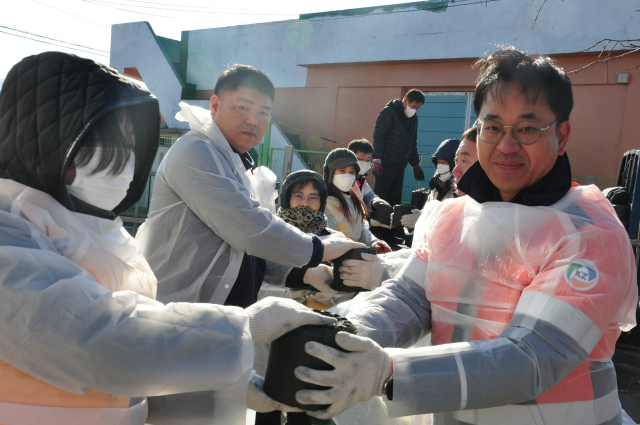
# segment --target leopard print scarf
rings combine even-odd
[[[287,223],[292,225],[305,233],[309,233],[321,236],[327,227],[327,219],[324,213],[319,211],[315,211],[307,207],[299,207],[295,208],[279,208],[276,214]]]

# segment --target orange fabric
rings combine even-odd
[[[80,408],[129,408],[129,398],[94,391],[84,395],[79,395],[67,392],[41,381],[15,368],[4,362],[0,361],[0,398],[0,402],[51,407]]]
[[[590,369],[588,363],[584,362],[570,373],[565,379],[553,387],[548,391],[536,398],[536,402],[540,404],[553,403],[559,403],[579,401],[588,401],[594,399],[593,387],[591,381]]]
[[[551,389],[536,399],[537,403],[553,403],[594,400],[589,363],[596,360],[611,358],[620,332],[615,313],[628,297],[623,285],[631,279],[623,264],[632,264],[633,260],[627,235],[622,229],[611,206],[599,191],[578,189],[581,196],[576,196],[571,218],[577,223],[575,228],[566,215],[558,215],[542,208],[514,227],[515,233],[490,233],[492,228],[499,229],[512,225],[509,220],[518,215],[505,208],[502,213],[478,215],[477,205],[463,198],[442,204],[428,224],[425,239],[413,254],[429,264],[425,278],[425,292],[432,305],[432,339],[437,344],[466,341],[495,339],[508,327],[523,291],[541,292],[563,301],[587,315],[604,334],[590,354],[587,360]],[[591,263],[597,271],[598,277],[595,286],[583,286],[567,271],[572,262],[585,260]],[[481,228],[480,232],[470,227],[477,225]],[[452,341],[457,327],[456,341]],[[473,329],[466,331],[465,324]]]

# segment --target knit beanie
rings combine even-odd
[[[432,156],[432,161],[434,165],[437,165],[437,159],[445,160],[450,166],[452,170],[454,166],[455,154],[461,142],[457,139],[447,139],[442,142],[438,147],[435,152]]]
[[[321,189],[319,190],[319,194],[321,201],[320,211],[324,212],[328,195],[326,185],[319,174],[310,170],[299,170],[289,174],[281,185],[279,206],[283,208],[290,208],[289,201],[292,187],[298,183],[305,182],[310,182],[313,180],[317,180],[320,184]]]
[[[356,173],[359,173],[360,169],[356,155],[348,149],[344,148],[336,148],[327,155],[323,169],[324,179],[328,187],[332,184],[334,170],[345,168],[351,165],[354,165],[356,169]]]

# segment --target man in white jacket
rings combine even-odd
[[[324,243],[316,236],[306,234],[287,224],[259,202],[258,179],[252,171],[254,163],[248,152],[262,140],[268,126],[275,90],[267,75],[249,66],[235,65],[222,74],[214,89],[209,111],[183,103],[178,118],[188,122],[192,130],[178,140],[164,158],[157,171],[148,219],[135,237],[158,279],[158,299],[164,302],[173,301],[205,302],[246,307],[255,302],[265,274],[265,260],[295,267],[307,267],[306,283],[319,286],[325,291],[329,290],[323,283],[331,281],[330,275],[324,268],[316,269],[321,260],[330,260],[359,245],[340,238]]]
[[[336,293],[328,286],[332,279],[330,268],[319,263],[340,256],[350,249],[363,246],[341,237],[322,241],[315,235],[305,234],[277,217],[269,208],[275,197],[274,180],[270,183],[274,198],[260,201],[258,170],[252,171],[254,165],[249,151],[261,141],[269,124],[275,89],[267,76],[257,69],[243,65],[233,65],[218,78],[208,110],[181,103],[182,110],[176,117],[187,122],[192,130],[179,139],[165,156],[157,171],[148,219],[141,227],[136,236],[142,251],[158,280],[158,300],[162,302],[200,302],[246,308],[257,301],[257,295],[266,273],[266,260],[286,266],[306,268],[303,281],[326,293]],[[184,420],[183,414],[189,414],[183,395],[149,399],[151,419],[172,417],[177,421]],[[204,393],[199,404],[206,404],[208,397]],[[195,394],[188,394],[192,402]]]

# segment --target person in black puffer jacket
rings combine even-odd
[[[425,99],[424,94],[418,90],[412,88],[403,99],[397,99],[389,102],[382,110],[377,118],[374,133],[374,146],[372,171],[376,179],[374,191],[381,198],[385,200],[392,206],[401,203],[404,170],[409,162],[412,166],[416,180],[424,180],[424,173],[420,166],[420,162],[417,150],[417,140],[418,118],[415,113],[424,103]]]

